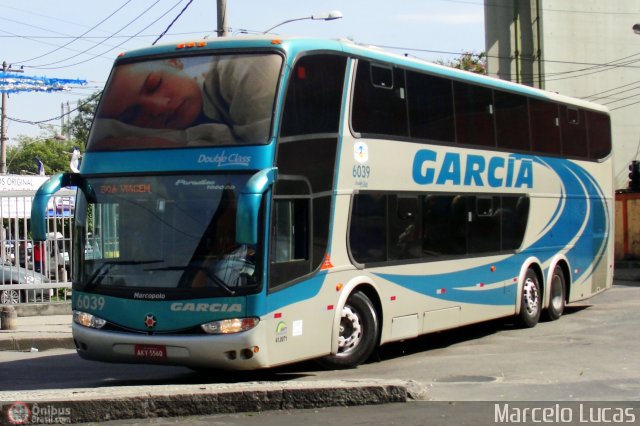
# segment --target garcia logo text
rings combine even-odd
[[[499,156],[486,157],[481,155],[446,152],[440,159],[436,151],[425,149],[418,151],[414,157],[412,173],[413,180],[419,185],[458,185],[482,187],[533,188],[533,160],[511,157],[506,158]]]

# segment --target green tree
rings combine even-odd
[[[476,52],[463,52],[461,56],[449,61],[438,60],[436,63],[447,66],[472,72],[474,73],[486,75],[487,73],[487,61],[486,52],[474,53]]]
[[[83,146],[80,146],[77,141],[71,140],[60,140],[59,137],[53,136],[34,138],[22,135],[17,137],[18,143],[16,146],[7,146],[7,169],[9,174],[37,174],[38,168],[36,158],[38,158],[44,163],[46,175],[50,175],[59,172],[70,170],[70,164],[71,154],[75,145],[83,152]]]
[[[70,135],[74,139],[82,146],[86,146],[90,129],[100,97],[101,91],[97,91],[87,98],[80,100],[77,109],[77,114],[71,119],[70,123],[63,127],[63,132]]]

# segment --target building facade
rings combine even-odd
[[[612,118],[615,173],[615,184],[617,189],[627,189],[630,161],[640,159],[640,88],[640,35],[635,34],[632,28],[635,23],[640,23],[640,8],[637,0],[515,0],[509,1],[485,0],[485,36],[489,75],[605,105],[610,109]]]

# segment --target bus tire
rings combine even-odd
[[[517,318],[520,326],[527,328],[532,328],[537,324],[540,318],[541,310],[541,295],[539,279],[536,273],[533,269],[528,269],[522,287],[520,312]]]
[[[549,288],[549,305],[545,312],[546,319],[553,321],[558,319],[562,316],[565,306],[566,299],[565,296],[565,279],[563,270],[560,266],[556,266],[554,269]]]
[[[354,368],[367,360],[374,350],[377,344],[379,328],[377,312],[371,301],[364,292],[357,291],[350,295],[342,310],[341,315],[338,349],[337,353],[322,358],[318,361],[324,368],[337,369]]]

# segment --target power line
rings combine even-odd
[[[79,36],[71,39],[70,41],[65,44],[54,49],[48,52],[32,58],[23,61],[15,62],[18,64],[32,61],[47,56],[60,50],[68,46],[74,42],[81,39],[84,36],[95,29],[102,24],[112,17],[121,10],[133,0],[127,0],[126,2],[105,18]],[[108,40],[108,38],[104,40],[103,41]]]
[[[586,99],[594,97],[611,91],[630,86],[635,84],[640,83],[640,80],[634,82],[619,86],[609,89],[599,92],[589,95],[581,97],[582,99]]]
[[[58,120],[76,111],[85,105],[91,102],[97,98],[102,95],[102,90],[94,94],[85,101],[79,104],[74,108],[56,117],[51,118],[43,120],[35,121],[26,120],[9,117],[7,117],[8,120],[19,123],[35,125],[42,124],[52,121]]]
[[[547,59],[542,59],[530,58],[531,61],[537,60],[543,63],[555,63],[571,65],[592,65],[588,67],[576,70],[551,73],[545,73],[541,75],[536,73],[521,73],[520,77],[534,78],[538,79],[543,76],[543,82],[548,82],[576,78],[620,68],[629,68],[634,69],[640,67],[632,64],[640,61],[640,59],[631,60],[621,63],[616,63],[639,55],[640,52],[632,55],[617,59],[604,63],[594,63],[570,61]],[[442,51],[438,50],[412,48],[386,45],[375,45],[378,47],[387,49],[403,51],[411,51],[452,55],[460,55],[461,52]],[[486,55],[487,58],[512,60],[516,58],[496,55]],[[569,74],[583,73],[579,75],[569,75]]]
[[[555,63],[571,65],[588,65],[594,67],[579,70],[569,71],[564,72],[575,72],[608,66],[614,66],[622,68],[640,68],[640,65],[636,66],[628,65],[628,64],[640,61],[640,57],[639,59],[622,64],[615,64],[615,62],[630,58],[634,56],[639,56],[640,52],[632,55],[614,60],[604,63],[582,62],[561,60],[545,59],[539,59],[532,57],[527,58],[522,56],[520,58],[539,61],[545,63]],[[460,52],[426,49],[406,47],[385,45],[374,44],[376,47],[393,50],[408,51],[414,51],[426,53],[432,53],[452,55],[460,55],[466,52]],[[510,56],[490,55],[486,54],[486,58],[503,59],[516,59]]]
[[[167,32],[180,17],[187,9],[191,4],[194,0],[189,0],[187,4],[184,7],[179,13],[167,27],[157,38],[151,45],[155,45]]]
[[[117,34],[132,24],[139,19],[156,5],[161,0],[156,0],[155,2],[118,30],[113,34],[95,45],[87,49],[83,52],[71,56],[64,59],[44,64],[36,65],[30,65],[29,68],[42,69],[52,69],[50,68],[44,68],[46,67],[64,62],[77,57],[83,54],[87,53],[111,38],[112,36]],[[110,52],[113,48],[109,49]],[[107,53],[107,51],[102,53]]]
[[[140,30],[140,31],[124,41],[120,43],[116,46],[104,52],[95,55],[85,60],[70,64],[56,67],[34,66],[30,66],[31,68],[42,69],[59,69],[72,67],[81,64],[88,62],[100,56],[109,52],[115,48],[119,47],[123,45],[132,39],[136,37],[141,33],[156,23],[179,5],[183,1],[180,0],[158,18],[145,27]],[[158,0],[153,4],[155,5],[159,0]],[[24,67],[29,67],[28,65],[24,65]]]
[[[629,91],[636,90],[640,89],[640,87],[634,87],[628,89],[611,93],[606,96],[601,96],[590,99],[589,100],[593,102],[605,99],[612,99],[612,97],[625,93],[628,93]],[[609,102],[611,103],[620,101],[622,98],[615,100]],[[639,82],[635,82],[631,84],[636,84]],[[627,87],[630,85],[624,85]]]
[[[26,39],[42,44],[52,46],[57,46],[57,45],[53,43],[49,43],[44,41],[38,40],[28,36],[20,36],[16,34],[0,29],[0,32],[6,33],[11,35],[13,37],[23,38]],[[100,55],[102,57],[111,61],[113,60],[113,58],[108,56]],[[70,50],[74,52],[79,52],[81,51],[68,47],[67,46],[67,50]]]
[[[104,39],[109,36],[81,36],[83,37],[67,35],[53,36],[22,35],[6,32],[10,35],[0,35],[0,38],[27,38],[35,41],[43,39],[76,39],[81,40]],[[136,36],[127,34],[123,35],[117,35],[109,37],[112,39],[133,38],[137,37],[140,38],[157,38],[159,34],[140,34]],[[198,34],[215,33],[215,29],[204,29],[202,30],[195,30],[187,32],[172,32],[171,35],[191,35]],[[243,30],[246,31],[252,31],[256,34],[262,34],[262,31],[254,30]]]

